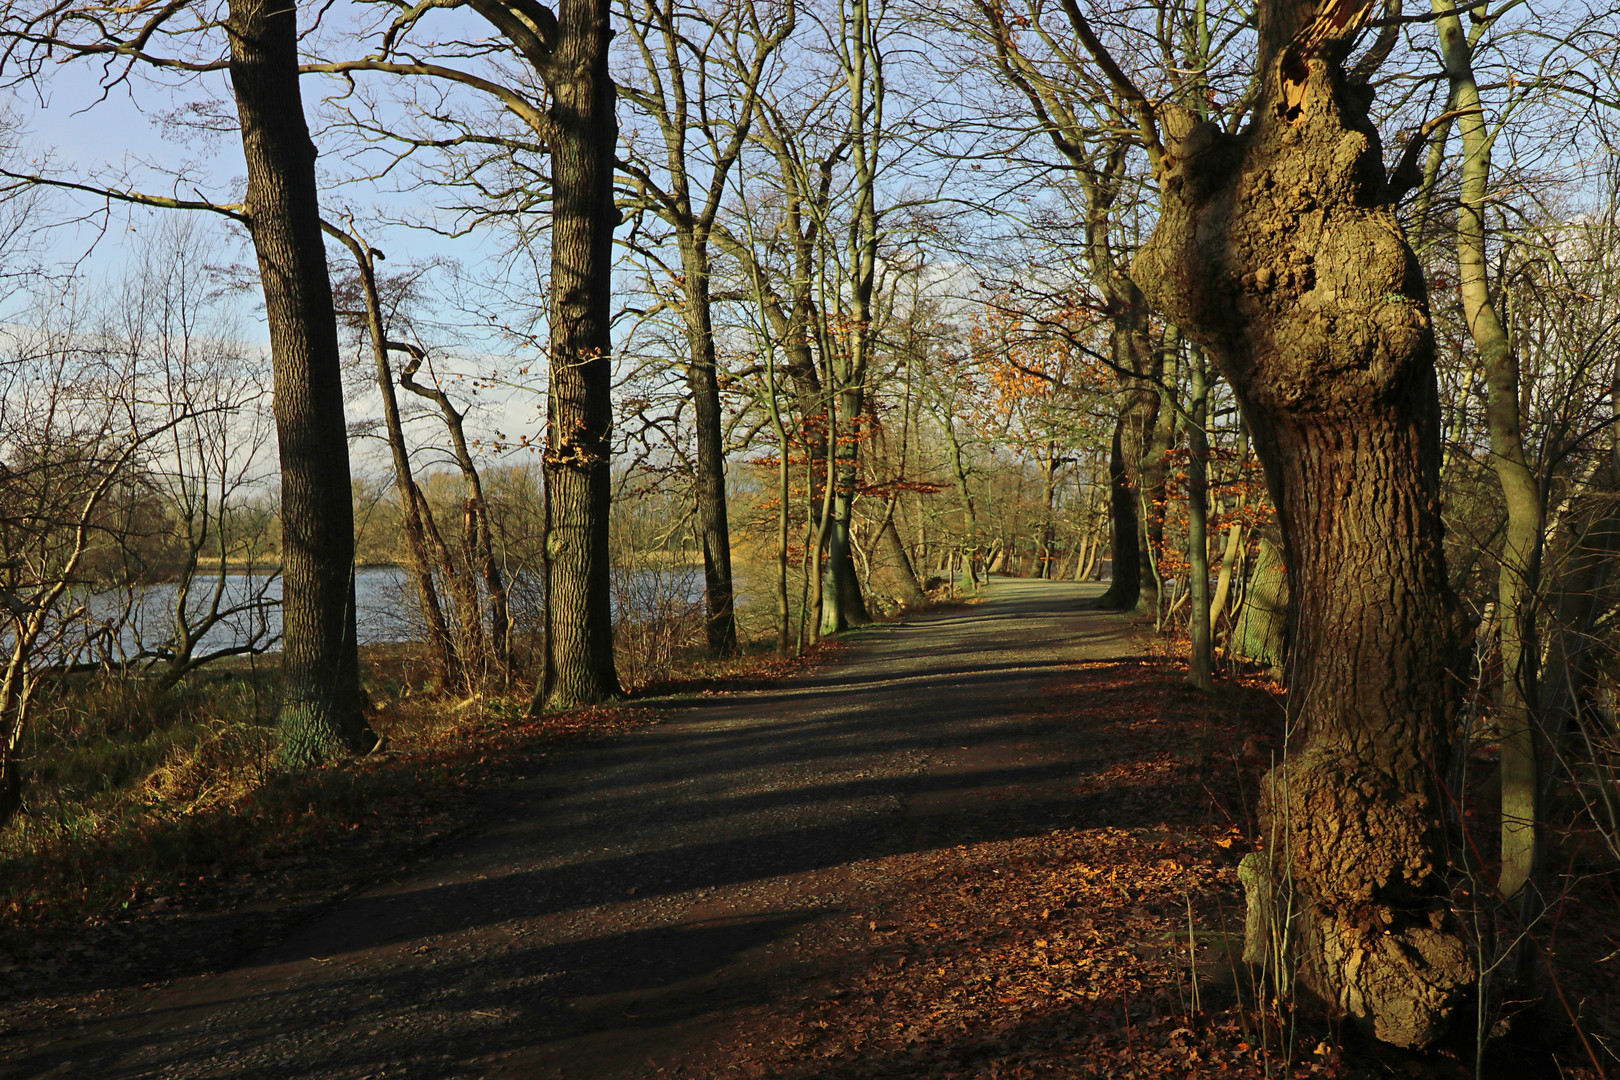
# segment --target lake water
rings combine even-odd
[[[56,660],[92,660],[109,651],[116,635],[120,660],[170,638],[179,586],[170,583],[139,587],[132,593],[104,592],[76,602],[84,606],[88,623],[100,630],[97,649],[65,642]],[[418,641],[426,637],[415,594],[404,570],[388,566],[356,569],[356,616],[359,642],[363,645]],[[204,635],[197,651],[203,653],[244,643],[257,636],[261,642],[280,640],[281,579],[254,575],[226,574],[221,608],[242,608]],[[702,569],[684,567],[671,570],[634,570],[616,575],[613,601],[616,617],[625,606],[635,613],[664,612],[701,604],[704,585]],[[513,622],[520,633],[537,629],[542,610],[539,581],[519,574],[508,586]],[[194,584],[186,608],[195,614],[209,609],[216,579],[202,575]],[[61,608],[69,610],[78,605],[67,601]]]

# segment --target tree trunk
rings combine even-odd
[[[1125,438],[1131,424],[1130,399],[1117,418],[1111,443],[1108,471],[1109,477],[1112,580],[1108,589],[1092,602],[1094,607],[1103,610],[1130,610],[1135,607],[1140,590],[1141,560],[1139,541],[1140,526],[1136,494],[1131,485],[1125,454]]]
[[[1220,618],[1226,607],[1231,591],[1234,574],[1244,548],[1244,526],[1241,520],[1234,520],[1229,527],[1215,594],[1212,600],[1210,621],[1213,634],[1218,629]],[[1247,430],[1239,426],[1239,447],[1236,459],[1237,474],[1240,478],[1249,453],[1249,439]],[[1241,508],[1244,501],[1241,486],[1232,512]]]
[[[1132,277],[1115,269],[1109,272],[1110,304],[1117,310],[1111,332],[1111,349],[1117,368],[1136,373],[1136,378],[1121,376],[1125,420],[1122,443],[1125,491],[1114,490],[1114,513],[1123,513],[1126,498],[1136,525],[1128,530],[1134,539],[1133,570],[1123,577],[1116,568],[1114,583],[1107,594],[1111,606],[1144,614],[1157,614],[1159,583],[1154,567],[1163,542],[1163,504],[1166,475],[1165,458],[1173,431],[1173,414],[1164,408],[1158,384],[1164,373],[1164,353],[1152,345],[1147,298]],[[1127,577],[1134,589],[1127,594],[1122,584]],[[1115,483],[1110,463],[1111,484]]]
[[[352,498],[336,324],[318,206],[314,149],[302,111],[298,73],[296,8],[257,0],[232,0],[229,6],[230,74],[237,104],[248,179],[246,202],[248,227],[258,261],[271,340],[275,413],[282,478],[283,632],[283,694],[278,723],[282,760],[289,765],[310,765],[340,754],[364,751],[376,741],[362,713],[354,598]]]
[[[696,446],[696,525],[703,549],[705,579],[706,635],[710,655],[717,657],[732,656],[738,649],[725,481],[724,426],[717,376],[717,359],[710,298],[710,262],[707,251],[692,237],[683,237],[682,250],[686,294],[685,313],[689,351],[687,379],[694,406]]]
[[[859,475],[858,460],[862,445],[867,371],[876,338],[873,316],[881,216],[877,207],[880,152],[886,134],[881,125],[885,85],[882,51],[878,47],[868,0],[850,0],[847,8],[839,4],[839,27],[844,35],[838,51],[848,96],[848,148],[853,204],[841,270],[848,275],[837,291],[847,296],[841,348],[822,350],[828,366],[825,382],[843,436],[828,448],[837,461],[834,519],[828,542],[829,576],[824,585],[823,634],[870,622],[851,556],[852,513]]]
[[[1060,464],[1055,446],[1048,444],[1046,459],[1039,462],[1042,473],[1042,502],[1043,512],[1038,543],[1037,564],[1034,576],[1041,579],[1051,579],[1057,576],[1052,564],[1054,558],[1053,547],[1055,532],[1053,519],[1057,486],[1057,475]]]
[[[1208,460],[1208,439],[1206,429],[1208,395],[1206,358],[1195,345],[1191,368],[1191,421],[1188,427],[1190,457],[1188,487],[1189,510],[1188,545],[1191,649],[1189,679],[1194,688],[1207,692],[1213,692],[1213,662],[1211,642],[1211,605],[1209,593],[1207,520],[1208,498],[1207,464]]]
[[[740,63],[732,70],[736,80],[721,80],[714,88],[743,98],[733,129],[719,137],[724,125],[715,125],[710,81],[700,76],[690,84],[683,54],[688,47],[701,54],[703,47],[683,39],[689,13],[648,1],[639,13],[629,1],[623,6],[628,31],[647,76],[647,86],[626,91],[656,124],[663,138],[667,181],[661,186],[634,162],[637,147],[627,148],[632,161],[629,171],[646,202],[673,230],[681,253],[684,320],[688,339],[687,382],[693,396],[696,433],[696,526],[704,554],[707,643],[712,656],[734,655],[737,647],[723,443],[724,419],[720,401],[712,314],[710,241],[732,170],[748,144],[757,104],[756,93],[769,58],[793,30],[792,14],[769,34],[753,36],[753,55],[744,60],[744,26],[758,32],[757,12],[748,4],[736,13],[737,22],[723,27],[710,24],[707,47],[728,47]],[[694,208],[689,139],[696,130],[701,136],[699,205]],[[756,300],[767,307],[761,279],[755,277]],[[758,265],[748,258],[743,268],[758,274]]]
[[[1149,572],[1142,575],[1135,609],[1138,614],[1158,616],[1161,606],[1162,577],[1158,568],[1163,555],[1168,471],[1168,454],[1174,444],[1176,413],[1161,400],[1162,389],[1151,392],[1153,422],[1148,426],[1145,444],[1137,460],[1136,475],[1136,490],[1142,522],[1139,534],[1139,561]],[[1162,361],[1153,368],[1160,377],[1164,375]]]
[[[617,130],[614,87],[608,71],[609,5],[605,0],[563,0],[558,6],[558,29],[551,84],[553,199],[551,275],[550,376],[544,461],[546,477],[546,662],[535,705],[564,708],[607,700],[620,692],[613,659],[608,519],[611,496],[611,284],[613,232],[618,220],[612,189]]]
[[[398,403],[382,307],[376,288],[374,254],[361,240],[331,226],[327,231],[347,247],[355,261],[365,307],[366,330],[371,342],[378,389],[383,408],[386,434],[394,467],[396,494],[400,501],[408,574],[414,586],[427,635],[427,642],[435,669],[433,675],[442,693],[458,693],[465,689],[464,674],[440,603],[433,575],[433,562],[424,525],[424,513],[430,513],[414,477]],[[454,567],[446,567],[447,572],[454,573]]]
[[[1091,581],[1096,568],[1098,554],[1101,544],[1101,538],[1093,532],[1088,536],[1083,549],[1081,557],[1078,561],[1074,581]]]
[[[491,666],[492,654],[485,629],[479,569],[481,562],[478,550],[479,526],[474,506],[469,502],[463,504],[462,526],[459,538],[460,558],[456,559],[446,550],[445,565],[448,571],[460,632],[460,650],[466,674],[466,687],[469,694],[476,693],[483,684]]]
[[[833,446],[835,484],[831,506],[832,520],[827,536],[827,572],[822,581],[823,596],[821,634],[827,636],[870,622],[854,563],[851,542],[852,515],[857,482],[863,394],[858,388],[837,393],[839,437]]]
[[[789,653],[791,618],[788,589],[790,476],[789,448],[785,427],[781,422],[779,408],[775,400],[773,387],[772,415],[776,426],[780,449],[778,476],[778,500],[776,566],[775,584],[778,630],[778,654],[785,656]]]
[[[1172,116],[1172,145],[1155,161],[1162,215],[1134,270],[1156,306],[1221,362],[1239,398],[1278,509],[1294,605],[1288,711],[1299,741],[1263,785],[1261,817],[1274,896],[1292,889],[1302,981],[1393,1044],[1418,1047],[1435,1041],[1475,977],[1469,949],[1453,923],[1444,876],[1440,776],[1447,758],[1462,626],[1443,562],[1439,491],[1439,418],[1432,335],[1421,271],[1390,208],[1377,132],[1367,119],[1364,90],[1347,85],[1341,59],[1369,7],[1270,0],[1259,8],[1262,89],[1251,126],[1238,136]]]
[[[836,440],[836,427],[827,431],[828,447],[822,458],[826,465],[826,474],[819,510],[812,506],[814,524],[811,530],[812,540],[807,546],[807,556],[811,561],[813,575],[807,583],[814,607],[809,620],[812,642],[820,642],[826,611],[825,563],[823,554],[827,546],[833,517],[833,500],[836,483],[833,471],[837,461],[830,447]],[[830,424],[835,419],[830,409],[827,417]]]
[[[1233,573],[1241,546],[1243,527],[1240,522],[1234,522],[1229,528],[1218,575],[1215,594],[1210,604],[1210,623],[1212,632],[1225,608],[1229,596]]]
[[[892,499],[878,540],[886,550],[896,584],[900,592],[902,606],[914,608],[926,604],[927,598],[918,581],[911,561],[894,520],[894,503]]]
[[[439,386],[420,383],[415,377],[427,354],[412,345],[392,346],[410,352],[411,358],[399,376],[400,385],[437,406],[451,438],[453,452],[468,491],[464,503],[463,570],[458,570],[447,552],[440,559],[461,608],[465,639],[470,647],[462,649],[463,665],[468,675],[467,691],[473,692],[487,674],[491,658],[501,674],[508,676],[511,670],[510,615],[506,581],[495,556],[493,530],[479,472],[466,439],[464,415]],[[443,545],[424,499],[421,512],[430,538],[442,549]],[[479,580],[489,605],[489,647],[485,650]],[[473,666],[484,669],[474,678]]]
[[[1262,536],[1259,541],[1238,612],[1232,638],[1232,650],[1239,658],[1269,665],[1280,674],[1285,661],[1289,637],[1289,614],[1290,602],[1289,581],[1284,554],[1270,537]]]
[[[1543,536],[1541,487],[1529,464],[1522,437],[1518,359],[1490,295],[1487,265],[1485,203],[1489,182],[1492,137],[1484,117],[1472,67],[1472,50],[1458,15],[1450,13],[1435,22],[1451,90],[1449,107],[1461,113],[1456,120],[1462,143],[1461,184],[1456,232],[1459,292],[1470,331],[1486,375],[1486,414],[1492,464],[1503,494],[1507,516],[1498,575],[1498,602],[1502,675],[1498,699],[1501,758],[1502,867],[1497,889],[1504,898],[1514,898],[1533,877],[1539,844],[1537,723],[1533,707],[1538,698],[1535,600],[1538,594]]]

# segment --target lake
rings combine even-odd
[[[156,584],[125,591],[100,592],[60,605],[64,611],[82,604],[98,638],[98,647],[65,645],[54,662],[102,659],[102,653],[112,652],[115,663],[169,638],[178,594],[177,584]],[[362,646],[424,640],[425,628],[406,571],[396,567],[366,567],[355,571],[357,631]],[[204,634],[198,653],[241,644],[257,634],[262,639],[277,640],[281,632],[281,580],[258,575],[226,574],[221,609],[238,606],[244,609]],[[616,574],[613,600],[615,618],[625,607],[638,614],[659,613],[701,604],[704,585],[702,568],[681,567],[672,569],[636,570]],[[517,575],[508,587],[513,621],[520,633],[537,628],[542,610],[539,583],[532,575]],[[194,584],[186,608],[195,614],[208,610],[217,578],[201,575]]]

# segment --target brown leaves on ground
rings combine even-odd
[[[1262,767],[1257,753],[1244,760],[1233,748],[1267,741],[1281,715],[1275,698],[1259,686],[1233,686],[1218,700],[1196,694],[1173,663],[1082,664],[1062,692],[1042,700],[1091,732],[1109,759],[1075,779],[1076,794],[1106,793],[1110,819],[1132,821],[1131,827],[1072,828],[925,853],[906,867],[907,883],[883,910],[860,915],[872,939],[865,964],[777,1005],[774,1035],[738,1043],[723,1075],[838,1080],[905,1078],[1004,1080],[1026,1077],[1341,1076],[1338,1054],[1327,1045],[1288,1046],[1274,1009],[1260,1019],[1248,970],[1241,962],[1242,898],[1234,863],[1247,848],[1243,808]]]
[[[1121,1078],[1473,1077],[1466,1049],[1415,1055],[1368,1043],[1315,1005],[1283,1002],[1256,987],[1256,973],[1241,961],[1244,901],[1234,868],[1255,835],[1250,816],[1258,780],[1281,748],[1282,696],[1262,677],[1229,681],[1210,699],[1185,686],[1183,666],[1166,656],[1143,664],[1082,664],[1064,691],[1040,706],[1062,711],[1109,746],[1112,761],[1076,779],[1077,795],[1106,792],[1109,823],[945,849],[911,857],[885,909],[856,915],[871,937],[868,954],[844,973],[773,1002],[766,1025],[728,1047],[720,1076],[797,1080]],[[1597,1077],[1574,1034],[1566,1032],[1559,1050],[1501,1048],[1483,1075],[1527,1080],[1537,1076]],[[1587,913],[1570,910],[1565,930],[1581,925],[1593,946],[1612,939],[1612,920],[1596,933]]]
[[[895,1077],[1074,1077],[1188,1075],[1264,1075],[1243,1032],[1192,1015],[1186,904],[1234,894],[1234,875],[1182,837],[1104,828],[977,845],[935,855],[933,873],[917,877],[911,903],[882,913],[873,965],[806,1012],[803,1026],[773,1048],[787,1060],[759,1060],[739,1070],[745,1075],[840,1078]],[[1231,971],[1210,971],[1202,975],[1203,995]]]

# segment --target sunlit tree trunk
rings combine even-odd
[[[1446,761],[1457,687],[1449,672],[1460,658],[1461,622],[1443,564],[1438,475],[1440,448],[1433,340],[1421,271],[1389,206],[1379,142],[1360,90],[1347,84],[1341,60],[1369,5],[1268,0],[1259,7],[1261,92],[1251,126],[1238,136],[1164,112],[1170,143],[1155,155],[1162,216],[1135,264],[1136,277],[1156,306],[1221,362],[1236,390],[1266,474],[1283,532],[1294,608],[1288,703],[1295,740],[1263,786],[1261,814],[1270,880],[1280,892],[1293,891],[1302,981],[1394,1044],[1423,1047],[1437,1039],[1475,976],[1470,951],[1453,924],[1444,873],[1440,776]]]
[[[1472,68],[1472,48],[1459,17],[1454,12],[1435,21],[1451,90],[1450,101],[1462,143],[1461,184],[1456,231],[1459,291],[1468,327],[1485,372],[1486,416],[1493,467],[1503,494],[1507,514],[1498,575],[1499,646],[1503,669],[1497,710],[1501,734],[1502,868],[1497,888],[1504,897],[1516,897],[1534,874],[1539,833],[1538,810],[1537,722],[1533,707],[1537,699],[1536,603],[1543,539],[1543,502],[1539,483],[1529,464],[1522,437],[1518,359],[1489,291],[1485,212],[1491,165],[1491,134],[1486,125]],[[1451,9],[1437,0],[1436,11]]]
[[[1188,430],[1190,456],[1188,486],[1189,515],[1188,534],[1189,590],[1191,609],[1190,635],[1191,645],[1189,680],[1194,687],[1207,692],[1213,690],[1213,663],[1211,637],[1211,605],[1209,593],[1208,539],[1207,534],[1208,480],[1207,471],[1209,447],[1206,428],[1208,397],[1206,359],[1195,345],[1190,367],[1191,383],[1190,419]]]
[[[609,6],[606,0],[562,0],[557,9],[557,44],[551,59],[553,203],[551,273],[550,378],[544,460],[546,479],[546,665],[535,704],[558,708],[603,701],[620,693],[613,658],[608,520],[611,497],[611,336],[612,238],[618,219],[612,188],[617,130],[614,87],[608,72]]]
[[[1235,521],[1228,528],[1214,595],[1210,603],[1210,612],[1209,619],[1212,631],[1225,609],[1230,592],[1233,575],[1242,543],[1243,525]]]
[[[879,533],[879,541],[883,546],[896,585],[900,592],[900,602],[907,607],[917,607],[925,604],[927,599],[917,579],[915,571],[894,519],[894,500],[890,505]]]
[[[1146,571],[1142,576],[1135,610],[1138,614],[1158,618],[1161,612],[1163,576],[1159,568],[1163,556],[1167,501],[1168,455],[1175,443],[1177,414],[1173,405],[1162,398],[1168,390],[1152,390],[1154,422],[1147,434],[1145,445],[1137,459],[1136,493],[1141,521],[1139,536],[1139,562]],[[1159,358],[1152,368],[1155,377],[1174,385],[1180,373],[1175,370],[1166,373],[1163,358],[1167,351],[1178,366],[1179,358],[1175,349],[1154,349]]]

